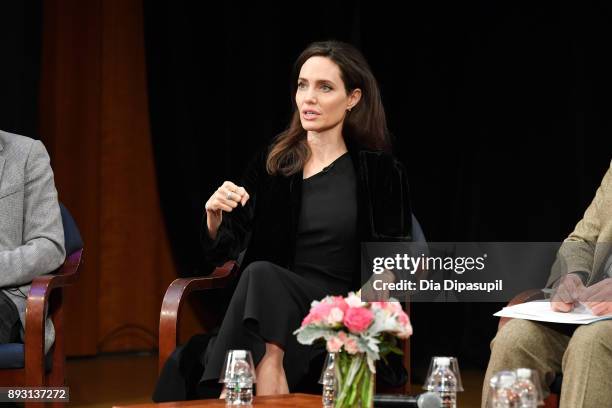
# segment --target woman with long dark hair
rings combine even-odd
[[[207,349],[201,381],[217,381],[227,349],[248,349],[252,351],[256,367],[258,395],[286,393],[295,388],[308,371],[310,361],[324,349],[298,344],[293,333],[309,310],[311,302],[327,295],[343,295],[360,287],[360,241],[411,241],[411,214],[406,176],[403,166],[391,156],[386,119],[377,83],[365,59],[355,47],[341,41],[314,42],[304,50],[295,63],[293,77],[294,112],[288,128],[274,139],[271,145],[255,157],[248,167],[241,183],[225,181],[206,203],[206,218],[202,228],[202,243],[208,257],[217,264],[235,258],[245,249],[239,280],[218,334]]]

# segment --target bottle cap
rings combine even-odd
[[[516,379],[515,375],[509,374],[501,374],[499,378],[499,383],[498,381],[499,386],[504,388],[509,387],[511,387],[514,383]]]
[[[531,373],[532,375],[531,369],[525,368],[519,368],[516,370],[516,374],[517,378],[524,379],[529,379],[532,377]]]
[[[448,367],[450,364],[450,358],[448,357],[437,357],[436,360],[437,365],[441,367]]]

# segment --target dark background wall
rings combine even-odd
[[[380,83],[395,143],[395,153],[410,169],[415,211],[431,240],[558,240],[567,234],[588,203],[610,160],[609,138],[609,63],[604,51],[610,30],[606,3],[568,2],[498,4],[494,3],[394,5],[363,1],[359,2],[315,2],[309,10],[287,4],[271,10],[257,5],[145,4],[145,17],[151,121],[163,205],[171,233],[183,274],[198,264],[195,238],[199,228],[181,208],[200,214],[202,203],[221,180],[238,176],[254,148],[266,143],[286,126],[290,111],[289,74],[295,56],[311,41],[332,38],[353,42],[364,51]]]
[[[27,134],[38,139],[37,119],[38,111],[38,90],[40,74],[41,44],[42,16],[42,6],[41,1],[28,1],[26,2],[3,2],[0,6],[0,50],[3,56],[0,65],[0,128],[6,131]]]
[[[197,241],[202,204],[224,179],[237,179],[254,149],[266,143],[287,125],[291,104],[288,81],[292,62],[310,41],[334,38],[360,46],[378,78],[395,143],[395,153],[406,165],[410,173],[414,210],[430,241],[558,241],[567,236],[590,201],[611,159],[610,64],[605,52],[611,29],[609,4],[602,2],[411,2],[407,4],[364,1],[313,2],[306,7],[288,2],[273,9],[252,4],[145,3],[145,17],[151,121],[163,211],[180,272],[186,275],[209,269],[198,256]],[[418,305],[413,305],[415,363],[422,366],[433,353],[458,354],[466,365],[484,366],[488,358],[488,346],[497,326],[491,314],[500,308],[500,304]]]
[[[171,276],[200,274],[209,271],[199,252],[198,235],[204,201],[222,180],[237,178],[254,149],[265,144],[285,127],[290,113],[289,76],[292,62],[310,41],[333,38],[351,42],[362,49],[380,83],[397,154],[410,173],[414,211],[430,241],[558,241],[568,235],[590,201],[611,159],[611,64],[607,56],[612,29],[610,5],[605,1],[493,2],[433,2],[314,1],[305,5],[280,4],[273,7],[254,3],[93,1],[45,2],[45,7],[7,6],[0,43],[4,57],[1,72],[0,128],[46,137],[60,176],[61,192],[87,221],[96,277],[85,286],[102,295],[93,343],[74,349],[93,350],[142,348],[154,342],[157,300]],[[413,305],[415,364],[422,365],[432,354],[457,354],[465,365],[484,366],[497,321],[490,316],[500,304],[417,305]],[[121,307],[130,307],[129,286],[121,279],[129,275],[134,282],[147,281],[154,296],[125,316]],[[81,155],[88,177],[60,164],[68,158],[66,150]],[[127,327],[145,333],[142,341],[112,337]],[[36,115],[38,78],[42,78],[40,112]],[[141,237],[144,241],[155,235],[155,243],[129,246]],[[119,266],[124,256],[133,259],[129,268]],[[145,327],[137,327],[136,315],[144,316]],[[169,264],[167,241],[171,248],[175,267]],[[44,29],[41,64],[40,36]],[[162,214],[158,213],[158,190]]]

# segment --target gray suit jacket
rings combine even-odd
[[[63,263],[65,256],[63,229],[56,188],[48,154],[42,142],[21,136],[0,131],[0,287],[11,299],[19,309],[22,326],[25,327],[25,317],[26,297],[29,291],[29,285],[35,277],[54,271]],[[47,318],[45,332],[45,351],[48,351],[54,340],[54,330],[51,321]]]

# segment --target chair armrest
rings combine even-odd
[[[507,306],[513,306],[518,304],[525,303],[531,301],[540,300],[545,298],[545,294],[539,289],[530,289],[516,295],[508,304]],[[501,317],[498,326],[498,331],[512,318],[505,317]]]
[[[192,292],[225,287],[231,280],[237,272],[239,267],[238,263],[234,261],[229,261],[220,267],[215,268],[212,274],[205,277],[187,278],[180,278],[173,281],[168,288],[163,299],[160,316],[159,331],[159,370],[161,371],[167,359],[177,347],[178,339],[178,330],[180,322],[180,312],[188,296]]]
[[[67,257],[62,266],[52,274],[45,275],[37,277],[32,281],[26,304],[25,333],[25,359],[26,383],[30,386],[43,385],[44,365],[44,361],[45,313],[49,297],[54,289],[66,286],[75,282],[78,276],[78,268],[81,262],[83,249],[80,249]]]

